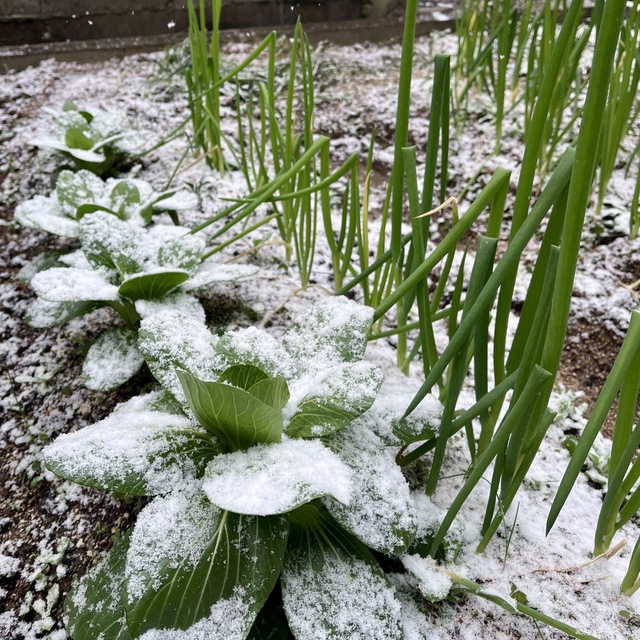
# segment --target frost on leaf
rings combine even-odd
[[[401,617],[401,606],[385,575],[364,545],[343,531],[325,515],[315,522],[292,528],[282,575],[282,591],[284,608],[291,628],[297,640],[402,640]]]
[[[137,337],[134,332],[126,329],[115,329],[105,333],[96,340],[89,349],[83,364],[82,377],[84,385],[90,389],[105,391],[116,388],[131,378],[142,366],[144,359],[137,347]]]
[[[373,319],[373,310],[344,297],[328,297],[315,305],[295,321],[287,331],[283,339],[284,346],[295,359],[305,363],[309,367],[319,369],[329,363],[354,362],[363,358],[367,342],[367,338]]]
[[[208,464],[205,474],[203,489],[211,502],[222,508],[238,513],[261,515],[281,514],[289,511],[316,498],[328,495],[348,504],[351,494],[352,479],[350,470],[337,456],[318,441],[289,440],[281,443],[254,446],[247,450],[217,456]]]
[[[337,431],[368,410],[374,401],[383,380],[382,372],[375,366],[367,362],[342,363],[314,373],[307,373],[291,385],[292,397],[284,412],[287,420],[286,432],[289,436],[305,438],[325,436]]]
[[[62,435],[44,449],[45,465],[57,475],[81,484],[104,490],[133,495],[150,495],[167,493],[177,484],[198,472],[193,453],[205,448],[206,432],[202,431],[187,418],[179,415],[149,409],[148,404],[155,395],[136,397],[120,406],[106,419],[75,432]],[[211,457],[217,452],[212,441],[209,447]],[[206,463],[206,457],[201,463]]]
[[[82,170],[75,172],[66,170],[59,173],[56,183],[56,196],[63,214],[69,218],[76,220],[77,209],[81,205],[87,203],[91,203],[100,201],[104,188],[104,182],[94,174],[86,170]]]
[[[217,527],[220,511],[207,500],[196,482],[177,488],[167,495],[154,498],[139,514],[132,535],[127,557],[126,569],[128,602],[132,603],[150,591],[157,591],[166,579],[167,575],[181,566],[185,568],[193,568],[206,548]]]
[[[157,313],[142,320],[139,332],[139,348],[153,374],[184,406],[189,407],[176,373],[176,369],[185,370],[201,380],[215,380],[224,368],[224,360],[216,353],[215,346],[218,340],[199,319],[176,310],[169,310]]]
[[[328,445],[352,471],[353,485],[352,499],[348,507],[328,498],[324,499],[325,507],[341,525],[370,547],[380,552],[398,554],[406,550],[415,537],[417,525],[416,509],[407,483],[394,458],[394,453],[387,449],[381,439],[367,429],[350,425],[330,438]]]
[[[254,617],[249,601],[244,595],[242,590],[238,590],[234,595],[227,599],[219,600],[211,606],[208,617],[202,619],[184,630],[174,629],[152,629],[139,636],[140,640],[245,640],[247,633],[247,620]]]

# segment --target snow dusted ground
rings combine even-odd
[[[164,53],[88,65],[48,61],[37,68],[0,77],[0,199],[2,247],[0,258],[0,483],[0,638],[64,640],[61,604],[75,577],[84,573],[109,546],[110,536],[132,523],[143,504],[62,482],[41,467],[41,448],[55,437],[105,418],[117,402],[154,387],[150,374],[144,371],[118,391],[107,394],[86,390],[79,381],[82,358],[93,338],[116,323],[116,316],[104,308],[50,331],[32,329],[21,321],[34,294],[16,279],[19,268],[46,249],[76,246],[71,242],[11,225],[14,206],[37,194],[48,195],[56,159],[28,145],[29,140],[52,125],[43,108],[59,109],[67,98],[88,109],[122,109],[152,146],[188,116],[182,81],[160,74]],[[488,486],[482,482],[463,509],[464,543],[456,571],[480,583],[487,592],[508,598],[515,594],[543,612],[603,640],[631,639],[640,635],[640,593],[631,598],[621,596],[618,589],[640,529],[638,523],[628,525],[613,542],[629,541],[614,557],[589,564],[602,490],[593,486],[600,470],[594,466],[581,478],[551,534],[545,538],[544,528],[549,506],[569,456],[561,442],[586,424],[581,393],[591,402],[612,363],[637,300],[625,287],[640,279],[640,242],[625,238],[633,183],[619,171],[614,176],[603,220],[589,224],[579,265],[567,350],[575,356],[561,371],[562,382],[553,400],[559,412],[503,528],[482,555],[475,554]],[[322,46],[316,55],[318,105],[315,118],[317,132],[332,137],[333,160],[341,161],[354,151],[366,154],[374,126],[377,132],[371,211],[381,208],[391,160],[400,45]],[[256,252],[249,251],[254,241],[267,242],[276,238],[275,227],[264,227],[243,245],[226,249],[223,256],[260,265],[262,276],[249,283],[213,286],[203,293],[209,321],[220,330],[260,323],[278,337],[288,321],[331,287],[328,249],[320,241],[315,259],[314,286],[300,293],[295,266],[284,264],[283,248],[273,243]],[[432,605],[425,616],[407,606],[406,635],[409,640],[424,638],[562,638],[566,636],[522,616],[510,615],[484,599],[465,597]],[[514,186],[522,151],[518,136],[521,118],[517,108],[507,118],[504,149],[498,157],[489,157],[494,143],[488,101],[475,96],[469,109],[474,117],[459,125],[451,143],[450,192],[455,195],[484,162],[485,168],[466,196],[472,199],[498,165],[512,169]],[[410,137],[421,150],[426,142],[433,53],[453,53],[455,37],[438,34],[417,41]],[[243,194],[244,179],[233,171],[222,178],[199,163],[186,162],[177,180],[190,183],[201,197],[201,207],[180,217],[183,225],[195,224],[226,206],[222,198]],[[144,157],[138,176],[162,189],[186,146],[182,137]],[[435,504],[444,509],[450,504],[469,462],[462,435],[449,450]],[[408,383],[395,368],[395,341],[390,338],[371,343],[366,356],[382,367],[389,382]],[[409,468],[419,506],[427,503],[418,489],[428,460]],[[237,44],[224,51],[225,61],[239,61],[250,49]],[[223,109],[227,131],[234,129],[230,98]],[[517,286],[515,303],[525,296],[525,273]],[[419,367],[413,367],[410,381],[419,385]],[[469,391],[462,401],[474,402]]]

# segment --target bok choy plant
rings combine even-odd
[[[130,129],[126,117],[122,113],[97,111],[93,113],[80,109],[72,102],[66,100],[60,113],[50,112],[54,117],[56,126],[55,134],[36,137],[30,141],[32,145],[61,154],[73,163],[77,169],[85,169],[101,176],[109,175],[124,163],[130,161],[142,148],[144,142],[140,134]]]
[[[365,419],[383,382],[379,368],[362,360],[372,319],[372,310],[343,298],[329,298],[309,310],[288,328],[281,342],[255,327],[214,337],[201,321],[173,309],[142,320],[140,348],[165,391],[135,398],[120,406],[105,420],[74,433],[63,435],[45,449],[46,466],[61,477],[89,486],[122,494],[153,496],[131,531],[118,541],[104,560],[77,583],[65,601],[69,633],[77,640],[104,638],[218,637],[223,627],[225,640],[240,640],[276,630],[282,638],[402,639],[401,606],[395,591],[370,549],[382,554],[401,553],[414,541],[418,522],[408,486],[383,439],[392,435],[387,418],[399,428],[400,407],[378,411],[378,421]],[[438,419],[439,402],[425,402],[423,430]]]
[[[28,309],[27,322],[35,327],[52,327],[100,307],[112,307],[121,317],[127,328],[108,331],[89,349],[83,368],[83,380],[89,388],[104,390],[117,387],[137,372],[144,360],[136,347],[137,330],[142,317],[168,306],[186,307],[192,313],[203,316],[204,312],[198,301],[187,292],[216,281],[233,280],[251,277],[257,269],[240,265],[228,266],[201,259],[205,248],[204,239],[179,226],[159,224],[146,229],[104,211],[96,211],[82,217],[77,223],[81,249],[65,255],[56,254],[39,262],[42,269],[30,277],[30,283],[38,297]]]
[[[15,211],[14,219],[24,227],[40,229],[63,237],[77,237],[79,233],[79,221],[85,214],[97,211],[104,211],[141,226],[149,224],[154,214],[168,212],[174,222],[178,224],[177,210],[194,208],[198,203],[197,196],[191,192],[174,190],[156,192],[148,182],[138,179],[116,179],[110,178],[104,181],[89,171],[83,169],[75,173],[65,169],[58,175],[55,191],[48,197],[39,195],[18,205]]]

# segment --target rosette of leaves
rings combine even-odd
[[[142,147],[143,141],[140,134],[130,129],[126,116],[118,112],[90,111],[80,110],[72,101],[65,101],[61,112],[50,112],[55,121],[55,134],[48,136],[39,136],[31,140],[29,144],[64,155],[78,169],[85,169],[99,176],[107,175],[133,158]]]
[[[363,420],[383,380],[378,368],[362,360],[372,316],[371,310],[336,297],[313,308],[287,331],[282,342],[255,328],[215,337],[202,323],[175,310],[143,319],[140,346],[151,368],[168,391],[130,400],[105,421],[59,438],[45,449],[46,466],[59,476],[85,485],[126,494],[153,496],[129,534],[116,543],[105,559],[73,587],[65,603],[69,634],[76,640],[104,638],[222,638],[226,640],[271,637],[346,639],[402,639],[401,606],[389,581],[371,551],[400,554],[412,544],[417,524],[409,489],[390,453]]]
[[[100,307],[111,307],[120,315],[126,326],[106,332],[89,349],[83,367],[83,380],[90,389],[105,390],[114,388],[127,381],[140,369],[144,360],[137,347],[137,331],[142,317],[166,308],[181,308],[204,319],[204,311],[196,298],[188,293],[192,290],[217,281],[239,280],[254,275],[257,269],[240,265],[228,266],[201,259],[205,246],[204,239],[189,233],[188,229],[170,224],[143,228],[103,211],[97,211],[81,218],[78,223],[81,250],[64,255],[56,254],[41,259],[31,270],[29,282],[38,296],[29,308],[26,321],[34,327],[52,327]]]
[[[173,222],[178,225],[177,211],[197,207],[198,200],[196,195],[187,191],[170,190],[157,193],[148,182],[137,179],[108,179],[104,181],[86,169],[75,172],[64,170],[58,175],[55,190],[47,197],[39,195],[18,205],[13,218],[23,226],[40,229],[63,237],[77,237],[79,233],[79,220],[88,213],[103,211],[110,213],[121,219],[143,226],[150,223],[154,214],[168,212]]]

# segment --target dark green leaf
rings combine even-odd
[[[125,580],[125,563],[130,541],[130,534],[116,541],[106,557],[78,582],[74,586],[65,600],[64,611],[68,619],[67,627],[70,635],[76,640],[132,640],[133,636],[128,631],[125,614],[126,591]]]
[[[166,271],[139,275],[128,278],[119,288],[118,292],[122,296],[132,301],[140,299],[147,300],[152,300],[161,298],[184,282],[189,278],[189,274],[182,271]]]
[[[204,382],[183,371],[178,371],[177,374],[190,407],[201,424],[227,446],[229,450],[234,451],[247,448],[257,443],[279,442],[281,438],[283,421],[281,412],[255,398],[247,392],[227,384],[215,382]]]
[[[287,543],[288,522],[282,517],[254,517],[222,512],[215,531],[203,554],[195,565],[184,558],[176,570],[169,572],[161,586],[129,605],[127,615],[130,629],[136,637],[151,629],[178,629],[187,630],[196,625],[204,637],[214,637],[223,627],[225,640],[244,640],[277,580]]]
[[[78,111],[87,122],[89,125],[93,121],[94,117],[92,114],[87,111],[83,110]]]
[[[295,639],[289,628],[283,608],[279,584],[277,584],[259,614],[248,636],[248,640],[295,640]]]

